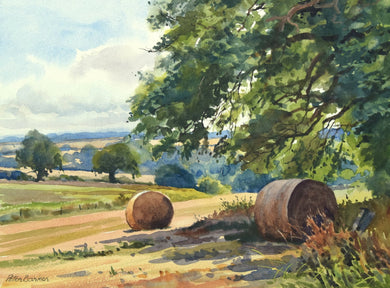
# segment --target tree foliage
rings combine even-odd
[[[141,83],[131,100],[131,116],[128,120],[138,122],[135,132],[144,132],[147,140],[157,136],[163,136],[160,146],[156,147],[155,152],[168,151],[177,141],[183,144],[183,155],[187,157],[211,131],[230,131],[232,137],[226,137],[214,148],[216,153],[227,155],[231,161],[241,161],[243,170],[249,168],[260,174],[279,168],[285,177],[308,177],[325,181],[333,179],[345,164],[354,163],[359,167],[357,174],[365,170],[384,171],[388,175],[389,141],[388,132],[390,128],[390,72],[390,5],[389,1],[355,0],[313,0],[309,1],[285,0],[196,0],[192,1],[162,0],[151,3],[148,21],[153,29],[164,29],[164,35],[149,52],[159,54],[159,59],[153,72],[140,74]]]
[[[132,177],[139,176],[139,170],[138,165],[140,161],[139,156],[136,152],[130,149],[126,144],[122,143],[119,143],[110,145],[95,153],[92,159],[93,166],[93,170],[99,173],[109,173],[109,182],[113,183],[117,182],[115,175],[118,170],[121,170],[132,174]]]
[[[36,182],[43,180],[43,177],[48,176],[49,172],[51,173],[53,169],[58,168],[62,171],[62,159],[61,155],[60,150],[48,137],[40,133],[36,129],[28,132],[21,144],[22,144],[22,148],[16,151],[16,160],[20,166],[25,167],[30,167],[36,174]]]

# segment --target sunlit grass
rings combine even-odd
[[[371,199],[372,197],[372,192],[366,188],[365,184],[359,183],[355,183],[355,184],[351,186],[341,190],[334,190],[337,202],[340,203],[343,201],[347,200],[351,200],[353,202],[362,202],[365,200]]]

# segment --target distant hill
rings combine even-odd
[[[91,139],[109,138],[116,137],[124,137],[130,134],[128,133],[130,132],[80,132],[76,133],[65,133],[61,134],[51,133],[46,135],[54,142],[59,142],[72,140]],[[0,143],[11,142],[19,142],[23,141],[24,137],[12,136],[8,136],[0,139]]]
[[[46,135],[54,142],[60,142],[72,140],[93,139],[109,138],[116,137],[124,137],[130,134],[129,132],[81,132],[77,133],[67,133],[61,134],[51,133]]]
[[[12,136],[8,136],[6,137],[0,138],[0,143],[15,142],[21,142],[24,138],[25,137]]]

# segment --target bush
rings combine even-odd
[[[359,214],[363,209],[367,209],[368,211],[375,212],[375,216],[372,221],[367,228],[367,232],[375,232],[384,235],[388,238],[390,238],[390,225],[387,224],[390,220],[390,197],[378,197],[371,199],[365,200],[361,202],[354,202],[349,199],[347,200],[343,200],[338,206],[338,212],[335,221],[336,230],[339,231],[347,229],[352,229],[355,220]]]
[[[49,177],[50,180],[57,180],[65,182],[72,181],[78,181],[82,182],[85,180],[81,178],[80,177],[75,175],[71,175],[61,174],[60,176],[56,177]]]
[[[221,209],[220,209],[222,213],[230,213],[232,214],[240,212],[245,212],[245,214],[254,216],[253,215],[253,213],[255,202],[252,198],[252,196],[248,198],[247,200],[245,196],[240,198],[236,195],[235,197],[236,199],[230,202],[225,200],[222,201],[221,205]]]
[[[30,180],[34,180],[35,179],[31,176],[27,175],[27,174],[17,170],[13,170],[15,171],[0,171],[0,179],[13,180],[26,180],[26,181]]]
[[[210,177],[202,177],[198,182],[198,186],[197,190],[209,194],[214,194],[212,195],[219,194],[226,194],[230,192],[231,188],[230,186],[221,184],[221,182]]]
[[[194,176],[184,169],[176,165],[165,165],[158,168],[155,173],[155,182],[157,185],[174,187],[181,188],[195,188],[196,184]]]
[[[120,193],[120,195],[112,202],[113,206],[123,206],[127,205],[130,199],[130,197],[127,197],[124,193]]]

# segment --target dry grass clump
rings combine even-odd
[[[302,270],[297,276],[305,275],[319,281],[322,287],[390,287],[390,245],[389,241],[383,232],[376,231],[360,232],[348,230],[336,231],[332,221],[320,224],[316,223],[314,219],[308,219],[308,225],[311,229],[312,233],[308,235],[306,240],[302,245]]]

